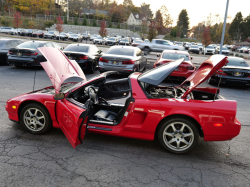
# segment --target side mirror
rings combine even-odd
[[[192,55],[190,58],[193,59]]]
[[[59,93],[54,95],[54,100],[61,100],[65,98],[65,94],[63,93]]]
[[[101,52],[103,51],[99,50],[99,54],[103,53]]]
[[[160,57],[160,54],[157,54],[157,57]]]

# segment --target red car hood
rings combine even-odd
[[[166,63],[171,62],[176,60],[168,59],[161,59],[156,63],[162,63],[160,62]],[[186,64],[193,65],[191,61],[186,61],[182,62],[182,64]],[[180,66],[181,66],[181,65],[180,64]]]
[[[43,48],[38,48],[38,49],[47,60],[46,62],[42,62],[40,63],[48,75],[55,89],[55,94],[59,93],[61,85],[65,80],[71,77],[77,77],[81,78],[86,81],[86,78],[82,70],[75,60],[69,60],[59,49],[47,47],[41,47]]]
[[[227,57],[223,55],[214,55],[212,56],[204,62],[201,65],[196,72],[195,72],[184,81],[180,86],[184,86],[187,82],[190,85],[187,90],[182,97],[182,98],[186,98],[187,95],[196,87],[202,83],[210,77],[218,70],[223,67],[226,63],[228,63]]]

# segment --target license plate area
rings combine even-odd
[[[114,65],[118,65],[119,63],[119,61],[112,61],[110,62]]]
[[[17,52],[17,56],[22,56],[22,53],[21,52]]]

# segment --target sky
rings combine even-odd
[[[180,12],[182,9],[186,9],[188,13],[190,20],[190,27],[191,27],[198,24],[198,23],[203,21],[211,12],[213,14],[211,15],[219,14],[222,19],[224,19],[226,4],[227,0],[132,0],[135,6],[140,6],[144,1],[146,4],[150,4],[150,7],[154,14],[162,5],[165,5],[169,11],[169,13],[173,19],[173,26],[175,26]],[[243,17],[250,15],[250,0],[229,0],[228,15],[232,17],[231,22],[235,16],[237,12],[241,11]],[[123,0],[119,0],[116,2],[120,3],[118,4],[123,3]]]

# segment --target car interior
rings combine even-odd
[[[93,104],[92,106],[93,110],[89,116],[89,122],[107,125],[118,125],[122,119],[129,105],[132,100],[130,91],[131,91],[128,78],[121,79],[110,81],[106,81],[106,78],[96,80],[87,85],[82,87],[71,93],[69,95],[67,98],[68,101],[80,107],[85,108],[84,104],[88,101],[91,100]],[[118,103],[114,103],[118,98],[120,102],[125,100],[125,104]],[[111,99],[113,102],[109,102]]]

